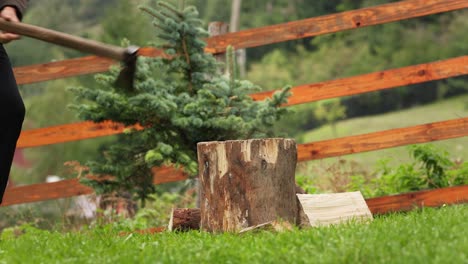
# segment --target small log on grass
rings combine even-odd
[[[168,227],[168,231],[179,231],[200,230],[200,220],[201,222],[200,209],[198,208],[176,208],[172,210]]]
[[[373,217],[361,193],[359,192],[336,193],[324,194],[297,194],[301,209],[307,218],[303,224],[302,222],[302,228],[308,225],[313,227],[322,226],[334,225],[351,221],[372,221]]]
[[[201,228],[206,231],[213,232],[237,232],[248,227],[259,225],[272,221],[281,220],[296,224],[298,215],[297,208],[296,187],[294,178],[297,159],[297,149],[294,139],[275,139],[261,139],[218,142],[203,142],[198,144],[198,153],[201,208]]]

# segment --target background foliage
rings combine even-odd
[[[256,138],[271,136],[271,127],[287,110],[279,107],[287,101],[289,87],[277,93],[271,98],[261,101],[255,101],[248,95],[260,88],[249,82],[236,80],[232,47],[227,54],[229,76],[221,74],[215,59],[212,55],[204,52],[206,44],[202,39],[208,35],[198,17],[198,12],[193,5],[181,9],[159,0],[154,6],[142,6],[141,9],[152,16],[156,34],[161,43],[157,46],[172,58],[140,58],[134,88],[126,89],[116,88],[114,84],[118,74],[118,69],[107,75],[99,75],[96,79],[99,85],[99,90],[94,87],[75,87],[71,89],[78,99],[86,102],[72,106],[82,118],[96,122],[110,120],[128,125],[141,125],[146,129],[137,131],[128,131],[106,147],[102,158],[90,164],[92,174],[102,176],[107,179],[82,179],[93,187],[99,193],[118,193],[129,191],[143,201],[154,191],[152,167],[171,166],[183,167],[190,175],[196,175],[198,171],[196,147],[198,142]],[[108,179],[111,174],[115,179]]]
[[[279,88],[287,84],[296,85],[332,79],[464,55],[468,54],[468,28],[467,11],[463,10],[334,34],[260,47],[247,50],[247,78],[267,90]],[[415,116],[407,114],[395,121],[386,119],[384,114],[439,101],[466,92],[466,76],[379,92],[294,107],[295,112],[288,116],[277,127],[277,132],[296,138],[298,142],[317,140],[323,134],[332,134],[329,125],[337,124],[336,133],[342,136],[359,130],[346,127],[345,123],[359,117],[359,127],[373,127],[366,122],[380,123],[379,128],[390,123],[393,127],[407,125],[410,118],[414,122],[431,122],[426,113]],[[45,1],[30,1],[31,6],[23,20],[27,22],[119,45],[125,37],[132,43],[143,45],[157,41],[154,34],[149,34],[151,26],[150,20],[135,7],[153,1],[135,0],[49,0]],[[293,0],[269,0],[247,1],[243,0],[239,29],[245,29],[322,15],[395,1],[391,0],[319,0],[315,1]],[[111,137],[24,150],[26,157],[32,165],[26,168],[14,167],[12,180],[18,184],[41,182],[49,175],[58,175],[62,177],[75,177],[74,173],[67,173],[62,163],[71,160],[76,160],[82,163],[100,158],[100,147],[115,138]],[[28,110],[24,129],[35,128],[72,122],[80,120],[67,107],[73,96],[63,88],[71,86],[95,87],[95,82],[91,76],[21,86]],[[26,38],[6,46],[15,66],[54,61],[84,55],[73,51]],[[185,0],[189,4],[196,5],[206,26],[209,21],[229,21],[231,14],[230,6],[225,1],[211,0]],[[347,160],[344,164],[371,177],[375,175],[369,161],[383,158],[374,151],[371,158],[367,155],[359,155],[360,162]],[[463,141],[459,141],[448,149],[451,153],[450,160],[462,169],[452,171],[458,175],[466,175],[466,168],[459,164],[466,155],[459,156],[458,148],[464,147]],[[342,115],[328,116],[322,114],[325,105],[332,105],[345,110]],[[444,120],[452,106],[440,105],[445,109],[431,110],[431,117],[444,111]],[[304,171],[328,167],[314,163]],[[312,190],[326,184],[315,181],[314,185],[310,185]],[[379,121],[369,121],[369,115],[379,115]],[[460,117],[458,109],[448,116],[455,118]],[[455,177],[449,168],[447,178]],[[392,163],[390,169],[395,170],[399,166]],[[50,10],[54,10],[54,16],[50,15]],[[406,160],[400,164],[409,164]],[[334,181],[343,181],[340,177]]]
[[[467,11],[452,12],[329,35],[255,48],[247,50],[247,78],[267,90],[276,89],[287,84],[296,85],[344,77],[364,73],[463,55],[467,54],[468,29]],[[37,2],[33,0],[24,20],[27,22],[119,45],[124,37],[131,42],[142,46],[156,41],[155,34],[147,34],[152,31],[150,19],[139,11],[136,6],[153,1],[123,0],[100,1],[96,0],[53,0]],[[337,120],[372,114],[377,114],[414,106],[466,92],[466,77],[456,78],[345,98],[334,102],[345,107],[345,113],[338,118],[320,116],[320,103],[294,107],[294,111],[278,125],[277,131],[300,140],[303,132]],[[239,28],[244,29],[339,12],[393,1],[348,0],[318,1],[259,0],[242,2]],[[63,88],[72,84],[94,86],[94,81],[89,76],[24,86],[21,89],[29,109],[25,129],[77,120],[73,113],[66,110],[71,97]],[[26,179],[32,182],[44,179],[45,175],[62,173],[64,161],[72,159],[85,163],[106,139],[88,143],[72,143],[30,150],[26,150],[27,157],[33,161],[33,169],[14,169],[14,178],[21,182]],[[24,37],[21,41],[6,46],[14,64],[18,66],[63,59],[83,55],[71,50],[57,47]],[[223,1],[211,0],[186,0],[187,4],[196,5],[206,26],[209,21],[229,21],[231,14],[230,6]],[[51,9],[58,15],[47,15]],[[51,159],[40,159],[45,156],[56,157]]]

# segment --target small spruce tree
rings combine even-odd
[[[139,58],[136,78],[133,91],[121,90],[114,85],[119,69],[113,69],[107,74],[97,76],[98,89],[91,87],[74,87],[70,90],[76,94],[78,101],[73,107],[83,119],[97,122],[111,120],[128,125],[140,124],[145,130],[129,130],[122,134],[115,143],[105,148],[102,159],[89,164],[92,173],[99,176],[112,175],[101,179],[84,179],[85,183],[94,187],[97,193],[129,192],[143,201],[155,190],[152,181],[153,177],[151,167],[156,166],[171,165],[180,166],[191,175],[196,175],[198,170],[196,144],[202,141],[213,141],[254,138],[271,136],[271,126],[287,111],[279,106],[287,101],[290,87],[286,87],[271,98],[263,101],[253,101],[248,94],[261,89],[246,80],[237,80],[235,76],[233,49],[228,50],[228,64],[230,75],[226,76],[218,72],[218,64],[212,55],[204,52],[205,44],[203,38],[207,37],[207,33],[202,27],[196,8],[192,6],[177,8],[170,4],[162,1],[156,3],[156,7],[144,6],[139,8],[154,18],[153,22],[157,36],[162,42],[160,46],[169,57],[147,58]]]

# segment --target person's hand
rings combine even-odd
[[[7,6],[0,10],[0,17],[8,21],[17,22],[19,22],[19,19],[17,15],[16,10],[14,7]],[[20,37],[19,35],[11,33],[1,31],[0,34],[0,43],[7,43],[13,40],[19,39]]]

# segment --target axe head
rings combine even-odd
[[[130,46],[124,49],[124,53],[122,57],[122,61],[123,67],[119,74],[117,79],[115,83],[116,87],[124,90],[130,92],[134,90],[134,82],[136,70],[137,59],[139,47],[135,46]]]

